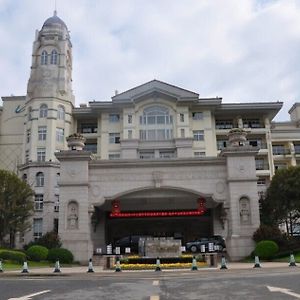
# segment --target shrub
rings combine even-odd
[[[37,245],[33,245],[35,246],[31,246],[27,251],[27,255],[31,260],[36,261],[46,260],[48,256],[48,249],[45,247]]]
[[[47,232],[47,233],[37,240],[36,241],[32,241],[26,245],[24,247],[25,250],[29,249],[31,246],[38,245],[45,247],[48,249],[56,248],[60,248],[62,245],[62,244],[58,235],[56,232]]]
[[[273,241],[268,240],[264,240],[257,243],[257,244],[254,251],[255,255],[259,256],[262,259],[270,259],[278,252],[279,248],[277,244]]]
[[[72,263],[73,261],[73,255],[68,249],[60,248],[52,248],[54,249],[50,249],[48,255],[48,259],[49,261],[54,262],[58,259],[61,263]]]
[[[18,251],[11,250],[7,250],[3,249],[5,250],[0,250],[0,259],[6,260],[10,260],[14,262],[20,263],[24,263],[22,262],[26,261],[26,254],[22,252]]]

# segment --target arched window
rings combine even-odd
[[[65,118],[65,110],[63,106],[59,105],[57,111],[57,119],[62,120],[66,119]]]
[[[44,50],[41,55],[41,64],[43,65],[47,65],[48,61],[48,55],[47,51]]]
[[[47,105],[46,104],[42,104],[40,107],[40,118],[42,118],[47,117],[48,109]]]
[[[54,50],[56,49],[52,50],[51,55],[51,59],[50,63],[53,64],[57,64],[58,62],[58,54],[56,50]]]
[[[165,107],[156,105],[154,106],[148,107],[144,109],[143,113],[140,117],[140,139],[145,140],[164,140],[173,138],[173,116],[169,114],[169,109]]]
[[[45,180],[44,175],[44,173],[42,172],[38,172],[36,175],[36,186],[41,187],[45,186],[44,185],[44,178]]]

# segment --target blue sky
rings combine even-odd
[[[184,0],[61,0],[57,0],[58,16],[62,18],[69,28],[73,45],[73,87],[77,105],[92,100],[109,100],[116,90],[121,92],[155,78],[199,93],[201,97],[222,96],[224,102],[243,102],[284,101],[284,108],[276,120],[287,120],[289,117],[287,112],[294,102],[300,102],[300,1],[296,0]],[[55,1],[35,0],[0,0],[0,34],[1,38],[0,57],[0,95],[25,95],[30,70],[32,45],[36,29],[41,29],[43,22],[53,14]]]

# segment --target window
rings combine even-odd
[[[203,141],[204,139],[204,131],[202,130],[196,130],[198,131],[193,131],[193,135],[194,141]]]
[[[266,179],[264,178],[259,178],[257,181],[257,185],[266,185]]]
[[[56,176],[56,186],[59,186],[60,174],[61,173],[57,173]]]
[[[36,194],[35,196],[34,207],[35,211],[43,211],[43,194]]]
[[[120,158],[120,153],[113,153],[109,154],[109,160],[121,159]]]
[[[114,123],[121,121],[120,120],[120,115],[118,114],[109,114],[109,122]]]
[[[233,127],[233,121],[231,120],[216,120],[216,129],[232,129]]]
[[[84,149],[86,151],[91,151],[93,153],[97,153],[97,142],[93,143],[89,143],[91,142],[87,143],[86,142]]]
[[[203,112],[193,112],[192,115],[193,120],[202,120],[203,118]]]
[[[42,236],[43,232],[43,219],[41,218],[36,218],[34,219],[33,220],[33,235],[35,240],[36,240]]]
[[[300,144],[294,144],[295,153],[298,154],[300,154]]]
[[[273,150],[273,155],[281,155],[288,154],[290,153],[289,149],[285,148],[284,145],[274,145],[272,146]]]
[[[23,174],[22,179],[24,182],[27,182],[27,174]]]
[[[261,124],[259,119],[243,119],[243,124],[244,128],[262,128],[263,126]]]
[[[29,161],[29,152],[28,148],[25,152],[25,162],[28,163]]]
[[[83,123],[80,125],[80,129],[79,129],[81,133],[97,133],[97,123]]]
[[[59,219],[58,218],[54,218],[53,221],[54,221],[53,226],[53,231],[56,233],[58,233]]]
[[[41,141],[45,141],[46,139],[47,131],[47,127],[45,126],[38,126],[38,140]]]
[[[128,124],[132,124],[132,115],[128,115]]]
[[[183,138],[185,137],[185,129],[181,128],[183,129],[180,129],[180,137]]]
[[[205,157],[206,154],[205,151],[198,151],[194,152],[194,157]]]
[[[141,151],[139,154],[140,159],[153,159],[155,156],[154,151]]]
[[[65,118],[65,108],[63,106],[59,105],[57,109],[57,119],[62,120],[66,119]]]
[[[133,136],[132,130],[128,130],[128,139],[132,139],[132,135]]]
[[[48,55],[47,51],[44,50],[41,55],[41,64],[43,65],[47,65],[48,61]]]
[[[217,140],[217,150],[221,150],[227,147],[227,142],[229,141],[225,140]]]
[[[54,211],[55,212],[59,212],[59,195],[56,194],[55,196]]]
[[[184,122],[184,114],[182,113],[180,113],[180,122]]]
[[[58,142],[62,142],[60,143],[64,142],[64,129],[62,128],[56,128],[56,141]]]
[[[109,143],[112,144],[119,144],[120,142],[120,133],[109,133]]]
[[[28,121],[31,121],[32,117],[32,109],[30,106],[28,109],[28,113],[27,117]]]
[[[26,139],[27,143],[31,142],[30,141],[31,135],[31,129],[29,129],[27,130]]]
[[[159,153],[159,157],[163,159],[166,159],[175,158],[175,153],[174,151],[170,151],[164,150],[166,151],[160,151]]]
[[[58,60],[58,54],[56,50],[54,50],[56,49],[52,50],[51,55],[51,59],[50,63],[53,64],[57,64]]]
[[[42,172],[38,172],[36,175],[36,186],[39,187],[43,187],[44,185],[45,180],[44,175],[44,173]]]
[[[40,107],[40,118],[44,118],[47,117],[48,112],[48,108],[46,104],[42,104]]]
[[[37,151],[37,161],[40,162],[45,162],[46,153],[46,149],[44,148],[38,148]]]
[[[268,168],[265,168],[264,159],[255,159],[256,170],[263,170]]]

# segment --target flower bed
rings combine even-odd
[[[156,264],[149,264],[145,263],[141,264],[131,264],[121,263],[121,269],[124,270],[155,270],[156,266]],[[164,263],[160,264],[161,269],[187,269],[187,268],[191,269],[192,267],[192,263]],[[197,267],[200,268],[207,267],[208,265],[204,262],[197,262]]]

